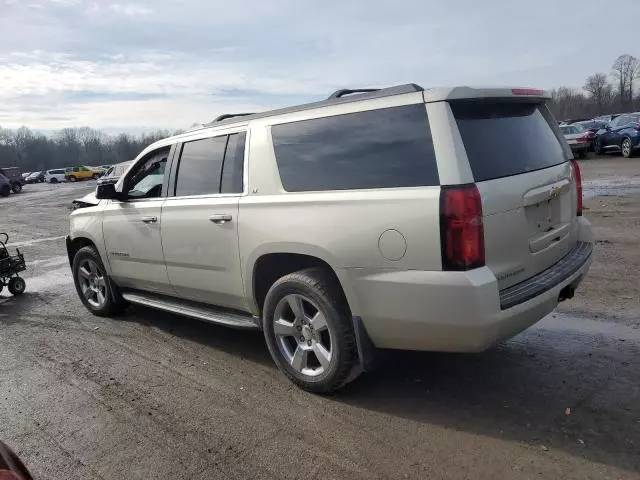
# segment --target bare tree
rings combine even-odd
[[[612,74],[617,79],[618,87],[618,93],[620,97],[620,103],[623,110],[633,102],[634,86],[634,80],[640,76],[640,65],[637,59],[631,55],[625,54],[618,57],[615,61],[612,67]]]
[[[597,104],[597,115],[603,114],[605,105],[611,102],[612,94],[612,86],[609,82],[605,73],[595,73],[587,78],[583,88],[590,94],[591,98]]]

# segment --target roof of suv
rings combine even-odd
[[[408,94],[421,92],[426,103],[448,100],[479,98],[512,98],[534,99],[545,101],[551,98],[550,94],[544,90],[518,87],[472,87],[464,86],[431,88],[426,90],[419,85],[412,83],[378,89],[344,89],[336,91],[325,100],[278,109],[257,113],[249,113],[227,114],[221,115],[211,122],[155,143],[151,147],[167,145],[168,141],[198,132],[206,129],[230,125],[242,125],[256,119],[315,109],[322,107],[362,101],[398,95]]]

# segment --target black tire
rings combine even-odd
[[[8,289],[11,294],[15,296],[18,296],[23,294],[26,288],[26,284],[25,280],[20,277],[12,277],[9,281],[8,285]]]
[[[621,151],[624,158],[632,158],[633,156],[632,142],[630,138],[629,137],[625,137],[622,142],[621,145]]]
[[[73,260],[72,271],[75,287],[80,299],[87,309],[93,314],[97,316],[106,317],[114,316],[122,312],[126,305],[125,299],[123,299],[117,286],[107,274],[104,265],[96,248],[92,246],[86,246],[77,251]],[[81,266],[86,259],[92,262],[99,268],[101,275],[105,280],[105,299],[104,304],[97,306],[89,302],[84,294],[80,283],[79,272]]]
[[[602,148],[601,142],[599,138],[597,138],[594,143],[594,145],[593,149],[595,154],[598,155],[603,155],[604,153],[603,149]]]
[[[68,181],[72,182],[76,182],[77,180],[75,176],[71,175],[68,177]]]
[[[350,309],[342,291],[334,278],[322,268],[312,268],[285,275],[273,284],[266,296],[263,315],[263,330],[268,348],[277,366],[290,380],[303,389],[315,393],[330,393],[343,385],[351,372],[358,357]],[[274,330],[274,315],[277,306],[292,295],[309,300],[326,319],[326,332],[330,337],[330,351],[331,357],[326,367],[322,367],[322,373],[313,376],[305,374],[293,368],[284,353]],[[297,339],[289,337],[296,345]]]
[[[9,186],[10,185],[4,185],[0,187],[0,196],[7,197],[10,195],[11,189]]]
[[[53,176],[50,180],[50,184],[51,183],[53,184],[58,183],[58,179],[54,177]]]
[[[98,176],[100,175],[96,173],[92,175],[92,179],[94,180],[98,180],[100,176]]]
[[[14,193],[16,194],[21,192],[22,190],[22,184],[18,183],[20,182],[16,182],[14,183],[13,183],[11,188],[13,192]]]

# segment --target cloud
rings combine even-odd
[[[134,4],[119,4],[112,4],[108,7],[116,13],[131,17],[142,16],[147,15],[151,13],[151,9],[145,7],[140,5]]]
[[[615,24],[603,23],[590,12],[601,7],[601,1],[583,0],[579,7],[554,0],[539,0],[534,8],[523,10],[522,2],[498,0],[448,0],[406,0],[400,8],[398,2],[374,0],[364,3],[329,0],[315,3],[297,0],[246,1],[151,0],[111,3],[100,0],[33,0],[29,3],[0,0],[2,41],[0,45],[0,118],[4,127],[28,124],[35,128],[54,129],[71,123],[136,129],[150,127],[179,128],[210,119],[224,112],[261,110],[321,99],[338,88],[376,86],[415,82],[426,87],[457,84],[510,84],[549,87],[564,84],[578,86],[594,71],[608,72],[616,55],[605,42],[584,42],[584,32],[598,29],[598,38],[616,38],[616,45],[635,45],[634,19],[640,15],[640,1],[627,4],[625,16]]]

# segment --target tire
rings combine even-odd
[[[263,316],[263,330],[268,348],[278,368],[294,383],[304,390],[316,393],[329,393],[338,389],[344,384],[352,370],[358,358],[350,309],[340,288],[331,275],[321,268],[311,268],[286,275],[275,282],[268,292],[265,300]]]
[[[604,153],[602,147],[600,139],[599,138],[595,140],[595,141],[593,149],[595,154],[597,155],[601,155]]]
[[[68,177],[68,181],[72,182],[76,182],[77,180],[75,176],[72,175]]]
[[[75,287],[82,302],[91,313],[97,316],[106,317],[115,316],[126,307],[126,303],[122,297],[118,288],[108,275],[98,252],[93,246],[86,246],[77,251],[73,260],[72,271]]]
[[[632,158],[633,156],[632,142],[630,138],[629,137],[625,137],[622,142],[621,147],[622,156],[625,158]]]
[[[9,186],[10,185],[2,185],[4,186],[0,187],[0,196],[7,197],[10,195],[11,189]]]
[[[50,180],[50,184],[51,183],[53,184],[58,183],[58,179],[54,177],[53,176]]]
[[[18,296],[23,294],[26,288],[26,284],[25,280],[20,277],[12,277],[9,281],[8,285],[8,289],[11,294],[15,296]]]
[[[99,176],[97,173],[95,174],[93,174],[92,177],[93,180],[98,180]]]
[[[21,184],[16,182],[12,185],[11,189],[13,192],[14,193],[20,193],[22,190],[22,186]]]

